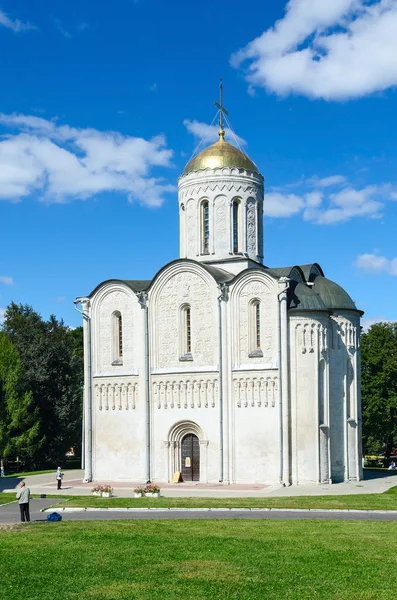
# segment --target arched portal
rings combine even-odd
[[[170,431],[168,439],[165,444],[168,448],[168,478],[171,482],[173,478],[173,474],[177,471],[181,472],[184,481],[199,481],[205,483],[207,482],[208,446],[208,442],[201,428],[195,423],[191,421],[183,421],[174,425]]]
[[[181,444],[181,458],[182,476],[184,481],[200,481],[200,446],[198,437],[194,434],[188,434],[183,437]]]

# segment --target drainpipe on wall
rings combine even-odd
[[[150,400],[150,375],[149,352],[149,332],[148,313],[147,294],[144,292],[137,293],[138,301],[141,307],[145,312],[144,322],[145,332],[145,378],[146,400],[146,482],[151,483],[151,435]]]
[[[92,468],[92,363],[91,340],[91,319],[89,314],[90,298],[77,298],[74,302],[75,310],[83,315],[84,345],[84,386],[83,423],[83,428],[82,450],[84,447],[84,463],[85,473],[84,482],[91,482],[93,477]],[[83,310],[79,310],[77,306],[80,302]]]
[[[220,294],[218,297],[218,354],[219,376],[219,424],[220,446],[220,471],[219,482],[223,484],[224,478],[224,456],[223,433],[223,348],[222,325],[222,313],[221,302],[227,300],[227,289],[225,284],[219,284]]]
[[[279,408],[279,440],[280,444],[279,473],[279,477],[280,483],[284,486],[290,484],[289,477],[285,482],[284,469],[284,450],[289,454],[288,439],[289,416],[288,403],[288,363],[287,316],[287,293],[290,283],[290,279],[286,277],[281,277],[278,283],[284,286],[277,296],[279,302],[278,305],[278,358],[279,380],[278,390]],[[287,427],[286,437],[287,445],[284,441],[284,430],[285,426]]]

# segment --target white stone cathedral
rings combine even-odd
[[[226,141],[221,127],[218,141],[192,158],[179,179],[180,258],[164,266],[151,280],[109,280],[99,284],[89,296],[75,300],[82,305],[85,337],[84,449],[86,480],[171,483],[175,472],[181,472],[184,481],[208,483],[263,483],[282,484],[329,483],[362,478],[359,345],[361,312],[341,286],[327,279],[318,263],[274,269],[263,265],[263,215],[264,181],[256,165],[240,150]]]

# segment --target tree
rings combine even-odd
[[[22,463],[26,463],[37,452],[44,440],[40,436],[40,425],[38,408],[34,407],[32,393],[24,389],[23,382],[23,367],[17,351],[8,337],[4,332],[0,332],[0,458],[18,455]]]
[[[368,333],[363,333],[361,344],[362,376],[363,438],[365,450],[384,454],[385,458],[389,458],[393,448],[397,446],[397,323],[377,323],[370,327]]]
[[[46,322],[31,306],[12,303],[6,309],[3,329],[18,351],[24,368],[23,381],[25,388],[32,391],[33,403],[38,408],[40,416],[40,431],[45,440],[40,452],[40,457],[36,456],[36,466],[59,463],[71,446],[79,446],[81,441],[82,388],[83,382],[82,329],[72,330],[66,326],[62,320],[58,321],[53,315]]]

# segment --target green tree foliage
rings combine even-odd
[[[362,375],[363,440],[365,452],[372,452],[383,453],[385,457],[389,457],[393,448],[397,448],[397,323],[377,323],[370,327],[368,333],[363,333],[361,343]]]
[[[18,351],[24,368],[23,381],[25,388],[31,390],[34,406],[38,409],[40,417],[40,433],[45,439],[41,449],[34,463],[36,467],[60,462],[68,449],[72,446],[80,447],[81,441],[82,389],[83,383],[83,348],[82,327],[72,331],[53,315],[46,322],[31,306],[12,303],[6,309],[3,329]]]
[[[8,337],[4,332],[0,332],[0,457],[5,458],[16,455],[20,457],[21,462],[28,462],[38,451],[44,440],[40,436],[40,426],[38,410],[33,403],[32,393],[24,388],[23,379],[23,367],[18,352]]]

